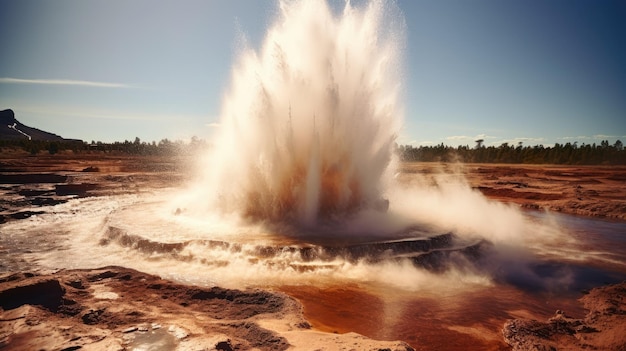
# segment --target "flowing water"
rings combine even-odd
[[[401,339],[434,348],[462,349],[473,342],[500,349],[499,329],[506,318],[549,315],[554,309],[570,306],[580,290],[626,278],[626,224],[527,211],[489,200],[470,187],[461,176],[447,174],[426,179],[418,175],[395,175],[394,142],[402,123],[402,54],[404,27],[400,11],[392,4],[375,0],[355,9],[349,4],[339,13],[320,1],[283,2],[260,50],[243,48],[233,69],[231,86],[224,97],[221,124],[212,149],[199,163],[195,182],[175,189],[154,189],[153,193],[77,199],[47,208],[43,214],[1,225],[2,271],[37,269],[90,268],[118,264],[186,283],[240,288],[257,287],[283,290],[300,299],[315,326],[331,331],[356,331],[381,339]]]
[[[3,249],[1,271],[55,270],[65,268],[94,268],[109,265],[120,265],[159,275],[182,283],[240,288],[251,287],[280,290],[297,298],[304,304],[306,316],[316,328],[332,332],[354,331],[374,338],[406,340],[419,349],[466,349],[469,344],[481,349],[506,349],[499,332],[505,319],[521,317],[547,319],[559,308],[576,317],[584,313],[575,302],[582,290],[626,279],[626,223],[539,212],[518,212],[528,227],[537,230],[554,227],[567,239],[538,242],[520,246],[512,246],[478,237],[467,237],[451,232],[441,232],[415,225],[396,232],[363,231],[363,236],[349,226],[334,226],[332,231],[244,222],[240,219],[221,216],[200,219],[180,213],[170,200],[181,189],[160,190],[152,194],[75,199],[46,209],[46,213],[0,225],[0,245]],[[391,204],[389,212],[380,216],[390,216],[396,212]],[[485,201],[499,209],[499,204]]]

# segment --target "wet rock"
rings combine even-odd
[[[0,184],[32,184],[55,183],[66,183],[68,176],[51,173],[13,173],[11,174],[0,174]]]
[[[180,251],[188,244],[188,242],[178,243],[171,243],[155,242],[137,235],[132,235],[120,228],[109,226],[107,229],[106,233],[100,241],[100,245],[105,246],[114,243],[124,247],[132,247],[133,249],[148,253],[152,253],[156,252],[163,253],[170,253]]]
[[[556,340],[564,336],[571,336],[586,327],[581,320],[567,317],[563,311],[557,310],[554,316],[550,318],[547,322],[541,322],[533,320],[516,320],[507,322],[504,327],[503,333],[505,341],[512,346],[514,350],[529,350],[536,346],[538,350],[550,350],[558,344]]]
[[[585,317],[580,319],[570,317],[563,310],[557,310],[554,316],[550,318],[545,322],[523,319],[510,320],[505,323],[503,330],[504,341],[512,347],[513,351],[530,350],[592,349],[611,350],[626,350],[626,335],[623,333],[626,323],[621,312],[626,306],[624,295],[626,291],[626,283],[622,283],[593,289],[580,299],[589,311]]]
[[[554,346],[555,342],[551,341],[550,338],[553,334],[553,332],[546,324],[533,320],[529,321],[517,320],[506,322],[503,331],[503,335],[505,342],[511,346],[514,351],[528,350],[545,351],[555,350]]]
[[[40,190],[26,189],[22,189],[17,192],[17,194],[22,196],[29,197],[33,197],[47,195],[53,194],[51,190]]]
[[[64,203],[68,201],[65,199],[60,199],[48,197],[34,197],[36,198],[29,199],[28,202],[33,205],[36,206],[54,206],[63,203]]]
[[[9,215],[10,218],[15,219],[25,219],[35,215],[43,214],[45,212],[41,211],[22,211],[14,213],[13,213]]]
[[[56,195],[61,196],[75,195],[80,196],[84,196],[88,193],[86,192],[97,189],[97,184],[82,183],[80,184],[57,184],[55,187],[55,191]]]

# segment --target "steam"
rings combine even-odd
[[[325,2],[307,0],[295,2],[280,2],[280,15],[268,32],[260,52],[247,47],[242,51],[232,73],[231,86],[223,101],[220,132],[204,176],[204,200],[209,199],[209,207],[226,213],[235,212],[245,217],[259,220],[288,221],[308,227],[314,227],[320,219],[331,219],[374,206],[382,198],[386,180],[392,172],[391,166],[395,138],[400,128],[402,111],[400,104],[400,49],[402,45],[403,28],[388,20],[394,13],[391,5],[374,0],[361,9],[353,8],[348,1],[341,15],[336,15]]]
[[[414,290],[433,289],[437,294],[456,286],[483,286],[499,279],[521,285],[537,286],[546,280],[532,268],[542,257],[566,258],[576,249],[546,213],[547,220],[532,220],[518,208],[486,199],[455,172],[427,176],[395,173],[394,141],[402,123],[401,84],[403,21],[394,5],[375,0],[358,9],[347,3],[341,14],[334,13],[326,3],[315,0],[280,2],[280,13],[268,32],[260,51],[244,47],[233,69],[231,86],[224,97],[219,131],[213,148],[203,161],[199,178],[188,192],[158,190],[155,194],[92,199],[77,199],[54,207],[54,212],[1,227],[14,234],[19,244],[46,232],[46,240],[63,243],[65,249],[39,252],[33,260],[51,267],[81,268],[120,263],[181,281],[200,284],[278,286],[282,284],[363,282]],[[556,268],[547,285],[567,284],[571,275]],[[410,252],[416,241],[439,237],[443,243]],[[433,268],[430,260],[440,260],[445,269]],[[347,247],[360,255],[336,254]],[[335,255],[314,255],[325,250]]]
[[[396,174],[395,140],[402,124],[402,49],[404,45],[404,21],[395,4],[376,0],[354,7],[348,2],[339,14],[322,0],[280,1],[280,11],[267,33],[259,51],[245,45],[233,66],[230,85],[223,98],[220,121],[213,147],[202,162],[198,182],[170,208],[186,209],[173,221],[183,233],[197,233],[173,256],[208,267],[207,274],[223,285],[232,280],[264,284],[310,280],[320,284],[322,277],[335,281],[375,282],[415,290],[455,285],[484,285],[496,280],[522,286],[567,285],[572,278],[565,268],[547,279],[534,267],[545,258],[567,259],[575,245],[546,214],[535,221],[514,206],[489,200],[467,183],[460,170],[427,176],[416,174]],[[352,260],[337,256],[330,262],[319,257],[311,261],[297,253],[304,246],[326,247],[363,244],[376,251],[374,243],[432,238],[450,232],[449,247],[420,253],[390,252],[388,258]],[[237,243],[237,250],[209,247],[201,243],[206,239]],[[270,245],[281,253],[258,257],[255,245]],[[126,228],[129,235],[138,228]]]
[[[452,255],[450,272],[468,276],[493,273],[529,262],[532,251],[539,252],[559,241],[562,235],[554,226],[531,222],[517,208],[489,200],[469,186],[458,173],[437,175],[428,179],[416,175],[409,181],[402,182],[392,176],[395,172],[394,143],[402,121],[401,86],[404,27],[402,17],[395,5],[374,0],[357,9],[347,2],[342,13],[336,14],[324,1],[305,0],[280,3],[280,13],[267,33],[260,51],[245,46],[232,70],[231,85],[223,100],[219,133],[214,146],[202,167],[202,176],[185,208],[193,209],[187,214],[205,218],[217,214],[244,219],[243,223],[262,223],[269,232],[295,232],[300,239],[317,242],[330,236],[347,240],[367,237],[373,240],[390,240],[416,225],[433,235],[452,232],[462,240],[487,240],[496,248],[478,267]],[[377,266],[384,274],[374,274],[370,264],[366,276],[395,277],[412,269],[386,264]],[[402,275],[395,281],[404,283],[408,280]],[[352,275],[360,271],[350,264]]]

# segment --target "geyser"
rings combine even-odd
[[[211,154],[203,184],[210,194],[202,193],[203,201],[210,199],[210,208],[259,220],[284,221],[312,227],[321,219],[333,219],[367,208],[384,207],[385,184],[392,171],[394,141],[400,127],[402,111],[399,101],[401,92],[401,47],[403,43],[403,21],[394,5],[373,0],[361,8],[354,8],[348,1],[341,14],[337,14],[323,1],[305,0],[294,2],[280,2],[278,17],[269,30],[259,51],[247,47],[242,50],[233,69],[231,86],[223,101],[220,130]]]
[[[280,3],[280,11],[267,33],[260,50],[243,47],[233,68],[231,85],[223,99],[220,127],[211,150],[202,166],[202,178],[191,187],[190,197],[177,198],[169,209],[171,213],[149,218],[148,235],[140,235],[136,223],[121,213],[107,223],[116,230],[104,231],[105,243],[128,243],[149,253],[164,240],[155,237],[153,227],[177,229],[174,237],[167,229],[166,257],[171,247],[174,256],[209,266],[218,261],[220,266],[211,268],[211,277],[224,273],[227,277],[238,267],[264,282],[331,272],[338,281],[348,277],[372,278],[370,272],[386,268],[380,280],[422,285],[416,276],[423,276],[425,268],[441,274],[455,272],[479,281],[509,277],[507,267],[527,266],[537,255],[560,256],[553,248],[567,246],[558,227],[530,220],[517,208],[487,199],[457,174],[396,174],[394,155],[395,139],[402,123],[402,52],[404,25],[400,11],[391,4],[374,0],[356,9],[348,2],[342,11],[335,11],[324,1],[303,0]]]

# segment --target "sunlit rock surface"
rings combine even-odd
[[[281,293],[258,290],[240,290],[179,285],[147,274],[120,267],[108,267],[104,269],[63,271],[44,275],[21,273],[0,276],[0,346],[5,350],[34,350],[43,349],[76,350],[80,349],[99,350],[149,349],[170,350],[204,349],[209,350],[285,350],[294,347],[300,349],[341,349],[347,347],[362,350],[414,350],[404,342],[375,341],[354,333],[339,335],[315,331],[303,317],[301,306],[293,299]]]

